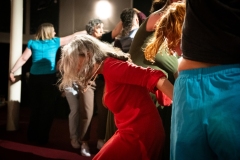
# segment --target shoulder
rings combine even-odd
[[[104,68],[106,68],[108,70],[114,70],[123,64],[127,62],[125,61],[123,61],[115,58],[109,57],[105,59],[104,62]]]
[[[59,37],[55,37],[53,38],[49,41],[46,42],[50,42],[51,45],[56,45],[54,46],[60,47],[60,38]]]
[[[54,37],[52,40],[56,42],[60,42],[60,38],[58,37]]]
[[[29,40],[27,44],[27,48],[31,48],[31,46],[34,41],[35,40],[30,39],[32,40]]]

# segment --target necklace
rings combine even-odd
[[[96,79],[98,75],[99,74],[96,74],[101,67],[101,66],[103,62],[102,60],[100,64],[94,73],[91,77],[86,88],[83,89],[82,92],[86,92],[90,87],[93,83],[93,81],[94,83]],[[92,77],[93,79],[91,82]]]

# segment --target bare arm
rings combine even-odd
[[[119,21],[115,27],[112,31],[112,39],[113,39],[119,35],[121,33],[122,29],[122,21]]]
[[[72,40],[75,36],[83,34],[87,34],[88,33],[84,30],[82,31],[76,32],[73,34],[68,36],[62,37],[60,39],[60,46],[66,45],[68,43]]]
[[[19,68],[23,66],[30,57],[32,55],[32,51],[28,48],[27,47],[21,56],[14,65],[12,69],[11,68],[9,77],[12,82],[13,82],[15,81],[14,72],[18,70]]]
[[[160,78],[157,83],[156,87],[171,99],[173,98],[173,86],[169,80],[165,77],[161,78]]]

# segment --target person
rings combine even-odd
[[[238,100],[240,93],[240,61],[239,57],[240,43],[240,2],[233,0],[224,1],[214,0],[199,1],[191,0],[186,0],[186,14],[182,30],[182,38],[181,43],[182,55],[182,59],[178,66],[179,74],[174,86],[174,93],[171,130],[171,159],[174,160],[203,160],[223,159],[240,160],[240,141],[239,137],[240,133],[240,104]]]
[[[139,27],[140,20],[141,22],[147,17],[141,16],[139,16],[139,17],[143,18],[141,20],[138,18],[138,14],[140,14],[144,15],[143,13],[136,9],[132,8],[126,8],[121,12],[120,16],[120,20],[121,18],[123,28],[119,37],[115,40],[114,45],[116,47],[120,48],[123,52],[127,53],[129,50],[133,39]]]
[[[134,38],[130,48],[129,53],[133,62],[138,65],[144,67],[150,67],[156,69],[161,70],[167,74],[170,82],[174,84],[178,74],[177,67],[178,69],[178,56],[173,55],[169,55],[168,50],[164,47],[166,43],[163,43],[159,48],[154,60],[154,63],[145,59],[144,50],[148,43],[150,38],[154,35],[158,21],[160,20],[165,10],[171,3],[176,2],[175,0],[154,0],[151,9],[151,13],[148,17],[139,28]],[[156,106],[162,119],[166,137],[164,152],[162,159],[166,160],[170,160],[170,132],[171,122],[172,106],[171,101],[167,100],[163,100],[166,98],[161,98],[161,94],[158,95],[150,93],[154,102],[156,103]]]
[[[84,125],[88,125],[87,121],[89,121],[90,117],[92,117],[93,112],[86,112],[86,110],[92,110],[90,109],[94,104],[93,99],[86,98],[92,95],[95,89],[93,85],[89,85],[91,89],[88,89],[84,94],[84,96],[80,96],[82,95],[78,85],[75,81],[71,86],[65,88],[62,93],[64,97],[65,96],[69,106],[70,110],[70,112],[68,116],[69,124],[69,130],[71,142],[71,144],[74,149],[78,149],[81,148],[81,155],[84,156],[89,157],[91,156],[88,145],[84,145],[83,141],[86,139],[88,140],[89,138],[90,131],[89,127],[86,131],[87,133],[85,137],[81,135],[82,131],[80,130],[86,126]],[[57,64],[57,68],[59,72],[59,65],[61,61],[60,57]],[[57,73],[60,75],[59,77],[59,81],[61,81],[62,76],[61,78],[61,73]],[[82,137],[84,138],[79,138]]]
[[[155,61],[154,65],[152,62],[146,60],[144,54],[144,48],[145,48],[147,44],[149,39],[151,38],[155,31],[157,22],[159,21],[162,15],[162,13],[166,8],[169,5],[174,2],[176,2],[176,0],[156,0],[152,2],[151,13],[139,28],[134,38],[130,48],[129,53],[131,56],[132,61],[136,64],[145,67],[152,67],[156,69],[161,69],[168,73],[168,77],[171,82],[174,82],[176,77],[177,77],[177,58],[179,57],[171,56],[165,56],[169,53],[166,53],[160,50],[162,52],[162,56],[161,54],[156,54]]]
[[[73,83],[72,86],[70,86],[64,89],[65,90],[61,93],[61,97],[65,97],[67,101],[70,111],[68,117],[69,128],[70,140],[71,145],[74,149],[78,149],[81,147],[80,144],[79,140],[80,134],[80,114],[81,114],[79,90],[79,85],[78,87],[77,83]],[[64,47],[62,46],[58,49],[57,58],[56,56],[57,63],[56,70],[57,70],[58,84],[61,80],[61,75],[59,72],[59,68],[61,52],[61,47]]]
[[[78,149],[79,144],[80,146],[80,152],[82,156],[85,156],[90,157],[91,155],[90,150],[88,144],[89,138],[90,140],[91,126],[91,122],[94,111],[94,97],[96,103],[98,116],[98,120],[97,133],[98,138],[97,145],[97,149],[101,149],[105,142],[106,126],[107,117],[108,109],[103,106],[102,99],[103,92],[104,86],[104,81],[103,76],[99,75],[94,82],[90,83],[88,87],[89,89],[84,92],[78,92],[80,97],[80,129],[79,138],[78,140],[74,140],[74,142]],[[104,32],[103,28],[104,26],[103,22],[99,19],[91,19],[86,25],[85,32],[86,30],[86,34],[90,35],[105,42],[112,43],[115,39],[116,36],[121,32],[122,28],[122,23],[121,21],[117,23],[113,30],[109,32]],[[80,140],[80,145],[79,143]]]
[[[83,35],[77,37],[70,43],[63,47],[61,59],[60,70],[63,74],[63,78],[59,86],[60,90],[70,85],[75,81],[80,85],[84,92],[88,89],[88,85],[91,80],[96,78],[97,74],[103,74],[105,81],[105,87],[103,99],[105,106],[114,113],[115,122],[118,129],[114,135],[108,140],[99,152],[95,155],[93,159],[137,159],[152,159],[150,160],[158,159],[164,143],[164,131],[160,117],[156,108],[149,94],[149,90],[153,92],[158,89],[165,93],[168,97],[172,99],[172,95],[173,85],[168,80],[163,72],[159,70],[154,70],[150,68],[146,68],[140,67],[130,62],[129,55],[124,53],[120,50],[107,43],[102,42],[91,36],[87,35]]]
[[[39,26],[35,36],[35,40],[29,40],[26,48],[23,53],[14,65],[10,71],[9,77],[11,82],[15,82],[14,72],[24,65],[28,59],[32,56],[32,64],[30,70],[29,84],[30,100],[30,118],[27,135],[28,140],[34,143],[41,145],[48,143],[49,138],[49,134],[54,117],[55,111],[55,102],[57,95],[57,88],[54,84],[56,83],[56,57],[57,51],[59,47],[66,44],[75,36],[84,33],[82,32],[77,32],[71,35],[64,37],[55,37],[55,33],[54,26],[50,23],[44,23]]]
[[[116,25],[113,30],[108,32],[104,32],[104,26],[103,22],[99,19],[91,19],[86,25],[85,29],[86,29],[87,34],[92,35],[92,36],[97,38],[101,40],[102,41],[110,43],[114,42],[115,38],[119,35],[122,29],[122,21],[119,21]]]
[[[160,47],[164,47],[164,49],[167,49],[169,54],[171,55],[175,55],[179,57],[183,54],[180,48],[180,44],[182,33],[182,26],[184,21],[185,15],[185,2],[179,2],[181,1],[177,2],[174,2],[167,7],[163,12],[161,19],[157,22],[156,27],[156,31],[154,32],[154,36],[148,41],[146,46],[144,50],[145,59],[153,63],[155,62],[155,58],[158,53]],[[166,46],[161,46],[164,44]]]

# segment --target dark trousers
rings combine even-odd
[[[31,112],[30,114],[30,118],[27,135],[29,141],[35,142],[39,144],[43,144],[47,143],[49,138],[49,134],[54,117],[55,113],[55,104],[58,92],[56,84],[56,76],[55,74],[43,75],[32,75],[31,73],[29,81],[30,99],[30,108]]]
[[[100,77],[96,79],[96,87],[95,96],[95,100],[97,107],[98,118],[98,122],[97,131],[98,139],[100,139],[104,140],[105,138],[106,132],[106,128],[107,118],[108,110],[103,104],[103,95],[105,82],[103,76],[101,77],[100,75]]]
[[[165,142],[163,154],[161,159],[164,160],[169,160],[170,158],[170,136],[171,122],[172,108],[172,104],[171,106],[167,106],[162,108],[160,105],[158,108],[158,110],[162,120],[163,125],[165,132]]]

